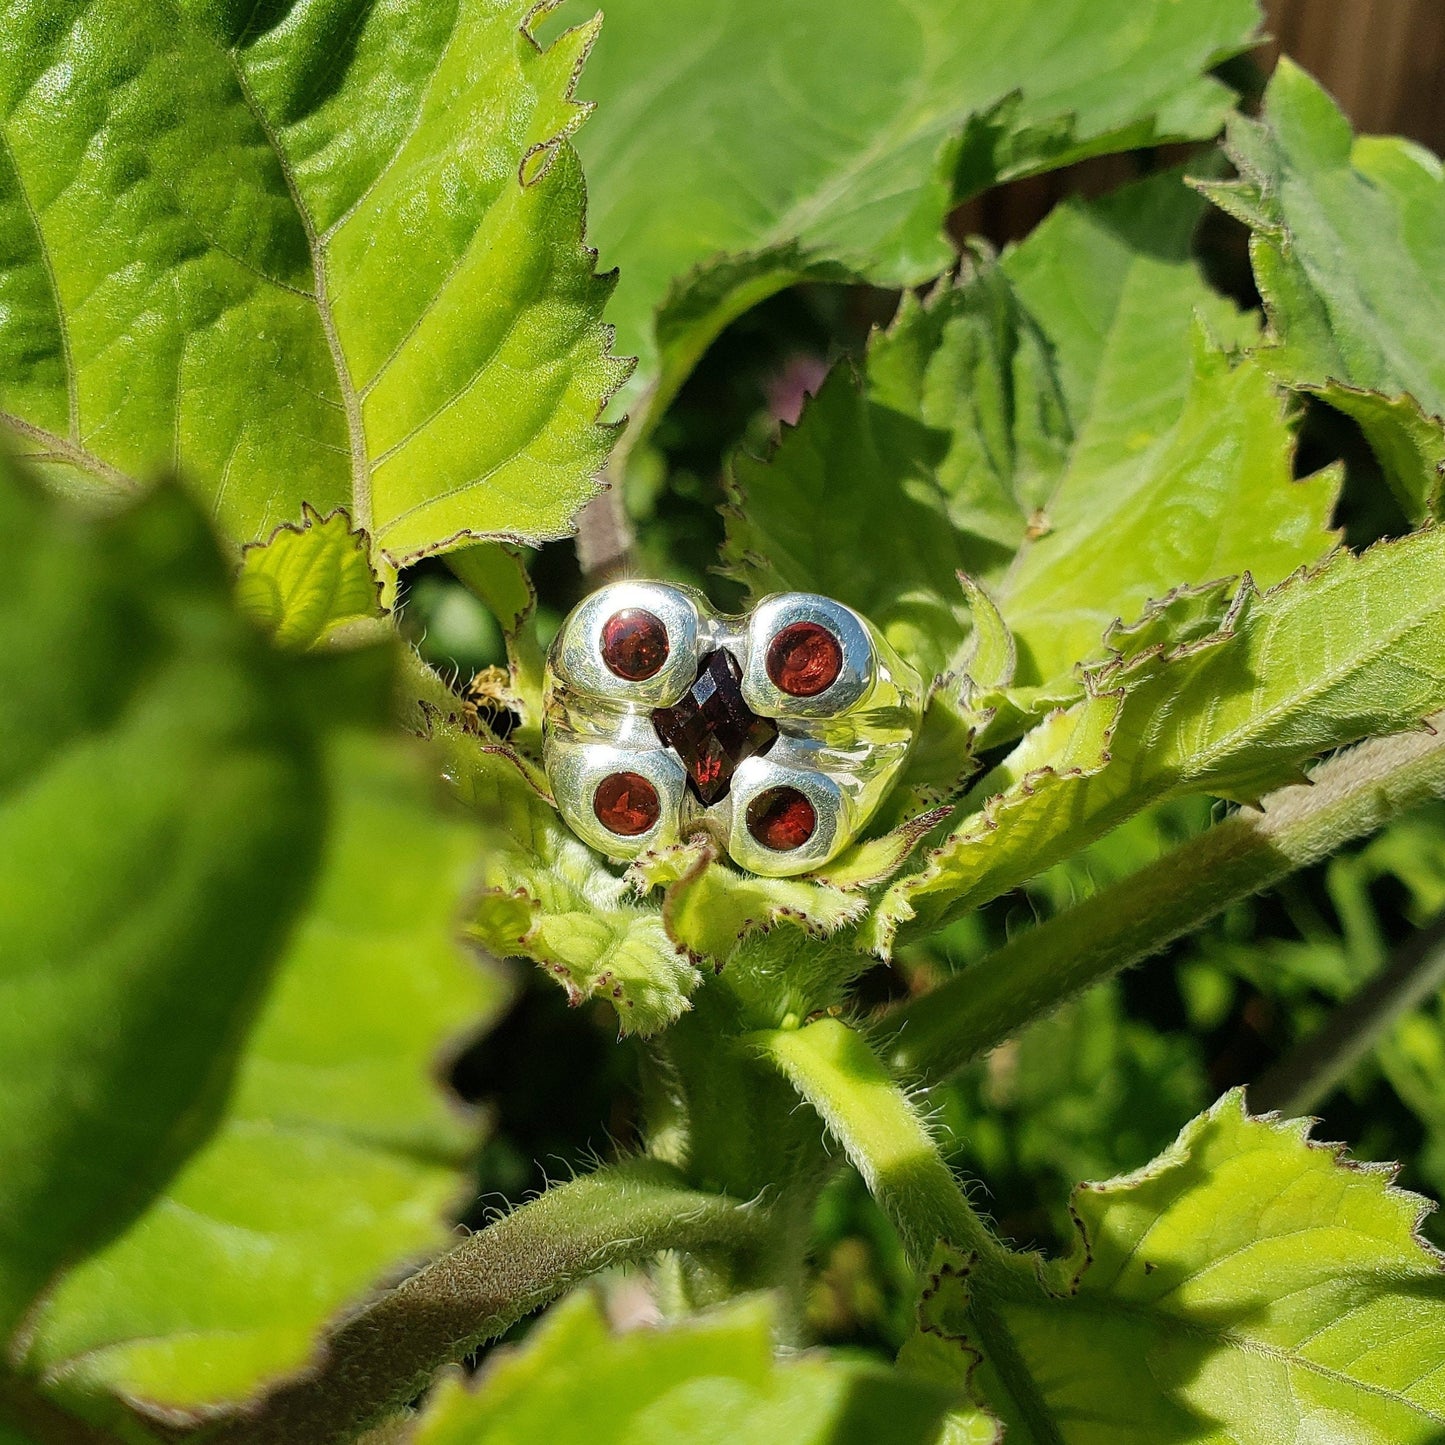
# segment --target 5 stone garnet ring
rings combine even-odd
[[[558,807],[577,835],[615,859],[631,859],[700,831],[710,832],[739,866],[765,876],[789,876],[821,867],[858,835],[894,782],[916,734],[922,702],[921,680],[867,621],[845,605],[815,594],[789,593],[764,597],[746,617],[719,615],[696,589],[654,582],[614,582],[587,597],[565,620],[548,655],[543,759]]]

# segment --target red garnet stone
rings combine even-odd
[[[816,812],[810,800],[800,791],[792,787],[780,786],[761,793],[749,804],[746,821],[749,831],[758,842],[772,851],[785,852],[801,847],[812,837],[816,827]]]
[[[815,696],[826,690],[839,677],[843,662],[841,644],[832,633],[817,623],[802,621],[783,627],[772,640],[766,655],[766,673],[777,688],[789,696],[807,698]]]
[[[732,654],[721,647],[704,658],[692,689],[672,707],[653,709],[652,720],[660,740],[677,754],[687,770],[693,791],[706,806],[726,796],[736,767],[748,757],[766,752],[776,739],[779,730],[771,720],[754,714],[743,698],[740,685],[741,669]]]
[[[660,814],[660,804],[657,792],[652,783],[637,773],[624,771],[611,774],[603,778],[595,790],[593,801],[594,813],[601,824],[612,833],[626,837],[634,837],[647,832],[657,821]]]
[[[604,663],[614,675],[630,681],[641,681],[653,677],[661,668],[669,655],[669,643],[666,628],[659,618],[643,608],[627,608],[615,614],[604,624],[601,634],[601,653]]]

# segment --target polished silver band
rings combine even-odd
[[[821,867],[857,836],[893,783],[915,737],[923,698],[920,679],[866,620],[839,602],[813,594],[792,593],[767,596],[745,617],[718,615],[696,589],[655,582],[624,580],[589,595],[565,620],[548,655],[543,759],[558,807],[575,833],[612,858],[629,859],[706,829],[740,866],[765,876],[790,876]],[[621,672],[613,646],[619,619],[635,623],[644,639]],[[711,764],[722,757],[723,791],[709,802],[704,791],[718,786]],[[675,734],[675,747],[665,743],[658,727]],[[737,741],[767,736],[761,747]],[[787,660],[804,659],[792,672]]]

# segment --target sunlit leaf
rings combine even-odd
[[[281,649],[302,651],[321,644],[341,630],[383,616],[379,583],[370,566],[366,537],[352,530],[346,514],[339,511],[324,519],[305,507],[302,522],[281,527],[264,543],[246,547],[236,585],[237,604]]]
[[[360,0],[266,8],[172,0],[138,9],[119,0],[60,6],[29,0],[9,7],[0,76],[0,339],[0,407],[33,457],[69,492],[127,493],[157,467],[175,467],[235,540],[253,540],[300,516],[303,502],[324,513],[341,505],[387,559],[400,562],[486,534],[535,539],[559,536],[590,494],[609,441],[595,417],[625,369],[609,356],[599,313],[608,290],[581,244],[584,191],[569,137],[587,113],[570,92],[594,29],[573,30],[542,51],[526,31],[524,0],[463,0],[456,6],[376,5]]]
[[[1416,521],[1440,508],[1445,472],[1445,361],[1439,343],[1445,319],[1445,177],[1440,160],[1418,145],[1397,138],[1353,137],[1348,120],[1316,82],[1286,57],[1273,75],[1260,121],[1236,117],[1230,124],[1228,152],[1241,173],[1238,181],[1201,184],[1212,200],[1251,225],[1254,269],[1275,338],[1261,358],[1287,384],[1313,393],[1359,421],[1408,514]]]
[[[1209,288],[1188,253],[1201,208],[1174,174],[1165,174],[1092,205],[1065,204],[1019,247],[922,307],[906,302],[892,330],[873,339],[861,382],[836,373],[767,463],[737,462],[725,557],[754,595],[781,587],[823,590],[875,618],[899,648],[925,670],[980,667],[975,707],[990,712],[994,739],[1014,735],[1028,718],[1083,691],[1075,664],[1101,658],[1103,632],[1177,588],[1249,572],[1271,584],[1329,551],[1337,475],[1292,480],[1293,428],[1269,376],[1258,362],[1233,360],[1215,344],[1250,337],[1252,326]],[[983,666],[970,627],[981,598],[989,628]],[[956,577],[960,569],[974,577],[971,608]]]
[[[858,920],[866,909],[867,901],[829,882],[784,878],[763,878],[720,862],[716,847],[705,843],[681,845],[637,862],[631,874],[644,887],[663,887],[662,910],[667,933],[686,954],[719,969],[727,963],[745,938],[782,924],[799,929],[814,939],[823,938]]]
[[[575,1005],[594,995],[614,1004],[623,1032],[649,1033],[669,1024],[684,1010],[700,976],[679,946],[669,937],[659,908],[641,906],[630,884],[567,828],[551,803],[539,795],[511,756],[495,750],[483,753],[457,772],[461,792],[482,819],[488,838],[481,874],[482,890],[473,907],[472,926],[475,937],[496,955],[530,957],[563,987]]]
[[[1075,1255],[1046,1271],[1043,1289],[996,1304],[1031,1384],[1032,1420],[1023,1419],[1016,1397],[986,1358],[976,1377],[982,1393],[1006,1424],[1008,1441],[1073,1445],[1232,1445],[1310,1440],[1435,1442],[1445,1419],[1445,1269],[1416,1232],[1426,1201],[1391,1188],[1389,1169],[1348,1162],[1340,1149],[1307,1141],[1303,1125],[1249,1119],[1236,1093],[1188,1126],[1172,1148],[1136,1175],[1078,1189],[1073,1200],[1081,1236]],[[954,1318],[967,1317],[967,1261],[953,1260]]]
[[[1083,155],[1149,144],[1165,136],[1209,136],[1222,124],[1229,93],[1205,71],[1249,44],[1260,15],[1252,0],[1107,0],[1087,6],[967,0],[887,1],[841,6],[822,0],[796,0],[784,7],[748,0],[723,6],[693,0],[661,6],[650,0],[620,0],[607,6],[605,26],[581,89],[599,108],[580,138],[603,260],[622,269],[614,311],[622,350],[642,357],[632,396],[651,391],[654,417],[722,326],[750,306],[801,277],[865,277],[884,284],[916,283],[942,273],[953,259],[941,222],[958,197]],[[577,21],[588,8],[575,0],[562,13]]]
[[[1295,777],[1310,757],[1358,739],[1411,728],[1445,704],[1445,530],[1435,529],[1376,547],[1359,557],[1343,551],[1317,569],[1261,593],[1246,585],[1219,631],[1172,654],[1156,655],[1131,673],[1127,659],[1094,678],[1095,695],[1038,726],[964,801],[959,824],[921,870],[893,882],[869,925],[873,945],[885,950],[900,922],[925,932],[1043,871],[1148,804],[1171,794],[1199,791],[1246,802]]]

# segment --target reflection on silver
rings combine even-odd
[[[626,580],[591,593],[565,620],[548,655],[543,759],[559,809],[578,836],[615,859],[630,859],[700,831],[709,832],[739,865],[763,876],[789,876],[819,868],[857,836],[892,785],[915,737],[923,699],[920,679],[866,620],[842,604],[814,594],[776,594],[761,600],[748,617],[718,615],[695,588]],[[766,751],[739,762],[727,794],[708,808],[695,793],[682,760],[659,740],[650,716],[654,707],[674,705],[688,693],[703,659],[720,647],[731,653],[741,668],[741,696],[755,714],[774,720],[779,735]],[[800,621],[820,623],[841,645],[842,666],[834,682],[813,697],[796,697],[782,692],[767,675],[767,647],[783,628]],[[668,634],[668,657],[654,676],[635,682],[614,675],[603,660],[600,639],[607,620],[627,607],[645,609],[663,622]],[[594,810],[594,794],[601,779],[619,770],[639,774],[656,789],[660,815],[648,830],[628,838],[608,831]],[[817,823],[807,841],[783,852],[768,847],[752,835],[747,824],[748,804],[777,786],[794,788],[811,802]]]

